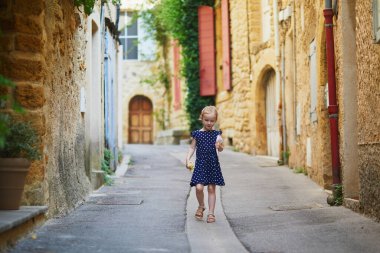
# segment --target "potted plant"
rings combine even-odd
[[[39,144],[39,139],[36,133],[29,123],[15,120],[5,114],[1,114],[2,121],[4,129],[7,129],[3,139],[3,145],[0,146],[0,210],[15,210],[19,209],[20,204],[26,177],[30,167],[31,161],[40,159]]]

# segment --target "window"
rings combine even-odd
[[[124,12],[120,20],[120,26],[122,29],[119,38],[123,47],[123,60],[129,60],[150,61],[155,60],[157,47],[151,33],[147,29],[147,24],[143,23],[143,19],[139,18],[137,12]]]
[[[121,32],[119,37],[122,45],[123,45],[123,59],[126,60],[137,60],[138,58],[138,18],[135,17],[135,13],[133,12],[125,12],[123,18],[124,16],[124,26]]]
[[[373,33],[375,43],[380,43],[380,0],[373,0]]]

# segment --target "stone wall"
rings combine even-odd
[[[1,15],[0,22],[3,33],[1,53],[2,73],[16,82],[15,97],[28,112],[24,118],[31,121],[42,140],[43,159],[33,163],[28,176],[24,193],[23,204],[34,205],[49,205],[49,215],[63,213],[74,207],[85,198],[90,189],[89,181],[85,173],[84,162],[84,132],[83,119],[79,110],[79,98],[80,84],[86,79],[83,66],[85,47],[85,24],[84,15],[80,14],[69,0],[59,1],[52,1],[34,0],[25,5],[24,1],[8,1],[1,2]]]
[[[124,118],[123,127],[123,141],[128,144],[129,118],[129,104],[132,98],[138,95],[142,95],[145,96],[151,100],[153,107],[153,113],[156,114],[160,113],[161,109],[165,109],[165,92],[161,84],[157,82],[152,83],[144,81],[157,79],[158,67],[157,62],[133,61],[123,61],[123,68],[124,72],[122,76],[123,96],[123,120]],[[155,138],[157,133],[160,129],[160,123],[157,119],[157,117],[154,117],[153,126],[153,141]]]
[[[181,47],[173,40],[169,40],[166,44],[158,47],[158,62],[155,63],[156,67],[155,73],[158,73],[157,68],[161,70],[165,69],[165,73],[169,81],[169,89],[165,90],[162,84],[157,84],[163,92],[160,98],[162,101],[162,107],[159,109],[164,109],[164,125],[158,123],[155,131],[157,133],[154,140],[154,143],[159,145],[166,144],[173,144],[178,145],[182,141],[185,143],[190,139],[188,117],[186,113],[186,107],[185,103],[187,94],[186,81],[182,75],[181,77]],[[175,75],[178,75],[180,81],[179,86],[180,91],[179,92],[180,99],[179,100],[178,107],[175,106]],[[179,63],[177,67],[177,73],[175,73],[175,64],[174,60],[175,48],[179,49]]]
[[[162,65],[166,65],[168,69],[168,76],[170,83],[170,95],[165,96],[166,101],[167,99],[166,106],[169,107],[167,118],[168,116],[167,129],[177,129],[188,130],[189,126],[186,111],[186,107],[185,102],[187,94],[186,83],[186,79],[180,76],[180,104],[178,108],[174,108],[174,100],[175,96],[174,83],[174,56],[173,41],[172,43],[168,43],[165,53],[166,54],[162,53],[163,59]],[[180,68],[182,65],[179,63],[179,76],[181,72]],[[179,45],[179,50],[181,51],[181,47]],[[181,62],[181,52],[180,56],[180,62]],[[183,137],[186,138],[186,136]]]
[[[246,5],[242,5],[239,1],[230,1],[230,22],[231,44],[231,54],[232,92],[222,91],[219,90],[217,96],[216,101],[219,112],[219,119],[220,129],[222,129],[224,138],[229,138],[234,146],[238,149],[245,152],[250,152],[251,147],[249,142],[246,141],[250,139],[249,114],[248,106],[251,97],[249,76],[250,68],[249,58],[245,56],[249,55],[248,47],[247,12]]]
[[[290,167],[301,167],[305,169],[313,180],[327,188],[331,182],[331,174],[330,141],[328,115],[325,103],[325,88],[327,81],[326,73],[323,7],[323,2],[307,1],[297,3],[289,19],[280,23],[280,48],[284,46],[285,78],[285,97],[276,101],[277,109],[276,119],[278,126],[278,132],[281,141],[279,149],[282,151],[283,134],[284,128],[281,121],[281,115],[284,102],[286,107],[286,145],[291,154],[289,163]],[[232,92],[224,91],[222,87],[219,68],[217,68],[218,92],[216,101],[220,114],[220,127],[224,132],[224,137],[233,139],[231,144],[238,150],[254,154],[267,154],[266,118],[265,100],[266,98],[264,82],[268,72],[273,71],[277,74],[281,74],[281,56],[276,58],[275,49],[272,0],[270,4],[271,10],[271,35],[269,41],[263,42],[262,37],[261,1],[249,1],[245,4],[233,0],[229,1],[230,7],[231,55],[232,84],[233,88]],[[312,40],[316,40],[317,52],[317,111],[317,122],[310,122],[310,69],[309,48]],[[219,54],[221,42],[218,38],[221,29],[217,26],[221,21],[220,14],[216,11],[217,61],[221,58]],[[279,2],[279,10],[283,9],[294,2],[285,0]],[[300,123],[300,132],[296,134],[296,123]],[[277,93],[281,93],[277,83]],[[297,117],[297,107],[299,112]]]
[[[325,88],[327,83],[326,67],[326,60],[324,30],[323,3],[312,1],[297,2],[293,9],[293,3],[289,1],[283,1],[281,5],[282,9],[290,5],[294,11],[291,15],[290,20],[287,24],[282,25],[282,35],[285,45],[292,44],[285,53],[285,61],[292,64],[286,64],[286,86],[292,86],[285,95],[286,108],[293,113],[288,112],[286,120],[287,128],[287,145],[291,153],[289,163],[289,167],[299,167],[304,168],[312,179],[323,187],[328,188],[331,183],[331,175],[330,140],[328,114],[326,104]],[[313,122],[310,116],[311,90],[310,81],[311,77],[310,66],[310,45],[313,40],[316,46],[316,64],[317,101],[316,110],[317,120]],[[288,79],[293,79],[291,84]]]
[[[358,209],[359,189],[358,155],[357,124],[357,110],[358,105],[357,100],[357,70],[356,43],[352,43],[356,38],[356,34],[355,1],[342,1],[335,19],[334,40],[335,45],[336,71],[336,81],[338,89],[339,117],[340,156],[341,166],[341,178],[344,190],[345,204],[349,198],[357,206],[353,209]]]
[[[360,177],[360,204],[365,214],[377,217],[380,221],[380,189],[379,185],[380,179],[380,119],[378,115],[380,115],[380,108],[379,104],[380,98],[380,89],[379,85],[380,81],[380,44],[373,44],[372,35],[372,6],[371,1],[356,1],[356,42],[357,50],[356,54],[357,60],[357,76],[358,80],[357,87],[358,95],[357,99],[358,105],[357,121],[358,127],[358,142],[359,162],[358,162]]]

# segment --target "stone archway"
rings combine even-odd
[[[129,143],[138,144],[136,143],[143,144],[153,144],[153,108],[152,103],[150,99],[146,97],[141,95],[137,95],[130,100],[129,107],[129,138],[128,136]]]

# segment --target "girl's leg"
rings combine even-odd
[[[199,205],[196,211],[195,216],[198,220],[201,220],[203,217],[203,213],[205,209],[204,200],[204,192],[203,194],[204,185],[200,184],[197,184],[196,187],[196,195]]]
[[[204,185],[200,184],[197,184],[196,187],[196,195],[199,205],[199,207],[203,207],[205,206],[204,201]]]
[[[209,213],[214,214],[215,205],[216,201],[216,186],[215,184],[212,184],[208,185],[208,201],[209,209]]]

